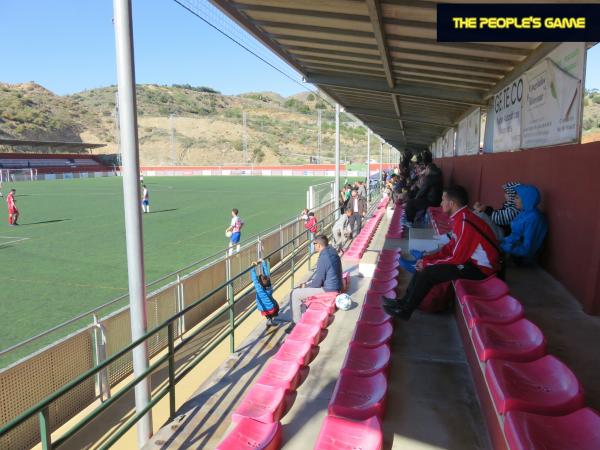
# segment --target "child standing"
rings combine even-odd
[[[313,242],[318,230],[317,219],[314,214],[314,212],[309,212],[306,220],[304,226],[309,232],[310,246],[310,254],[314,253],[314,246]]]
[[[271,285],[269,264],[266,261],[261,260],[253,262],[253,266],[250,273],[251,277],[256,293],[256,302],[257,308],[267,320],[266,327],[268,328],[277,325],[275,319],[278,315],[279,309],[279,305],[272,295],[273,290]],[[260,262],[262,274],[257,274],[256,268]]]

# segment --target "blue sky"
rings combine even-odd
[[[60,95],[116,83],[114,36],[112,21],[112,0],[0,0],[0,41],[3,45],[0,67],[0,81],[12,83],[34,81]],[[133,0],[136,75],[138,83],[183,84],[210,86],[227,94],[255,91],[274,91],[286,96],[302,91],[301,87],[255,58],[171,0]],[[600,88],[600,45],[588,52],[587,88]],[[299,81],[300,77],[291,70],[286,70]]]

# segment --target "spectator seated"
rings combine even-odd
[[[217,445],[216,450],[277,450],[281,447],[282,431],[280,422],[266,423],[259,422],[242,416],[222,442]]]
[[[500,414],[505,414],[509,411],[521,411],[539,414],[552,415],[560,415],[572,412],[584,406],[582,387],[575,376],[568,367],[552,355],[547,355],[537,360],[529,362],[513,362],[493,359],[488,361],[485,370],[485,375],[496,410]]]
[[[481,362],[485,362],[492,358],[508,360],[509,361],[531,361],[542,357],[546,352],[546,340],[539,328],[531,322],[525,319],[521,319],[509,324],[494,324],[480,323],[475,325],[472,330],[472,337],[475,350]]]
[[[482,322],[486,323],[501,324],[513,322],[524,316],[522,305],[513,296],[505,295],[496,300],[480,301],[476,297],[466,296],[463,305],[463,312],[469,328],[471,328],[476,324]]]
[[[386,376],[381,373],[370,376],[357,376],[345,373],[342,373],[336,384],[329,406],[328,411],[330,415],[356,420],[365,420],[371,417],[376,416],[382,419],[385,409],[385,397],[387,389],[387,383]]]
[[[507,413],[504,423],[504,430],[510,450],[596,450],[600,448],[600,416],[596,411],[589,408],[582,408],[568,415],[552,417],[522,412],[512,411]]]
[[[371,376],[380,373],[387,373],[391,356],[390,347],[386,344],[371,348],[364,347],[360,345],[350,344],[345,360],[342,366],[342,373],[347,373],[359,376]]]
[[[466,296],[476,297],[477,300],[495,300],[509,293],[509,289],[505,282],[495,276],[491,276],[481,281],[461,279],[454,281],[454,286],[457,297],[461,303],[464,303]]]
[[[362,421],[355,421],[333,416],[327,416],[325,419],[314,448],[316,450],[338,450],[342,449],[381,450],[383,443],[383,439],[380,420],[375,416]]]

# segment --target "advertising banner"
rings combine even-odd
[[[582,86],[585,50],[584,43],[563,43],[542,61],[525,73],[525,79],[524,100],[522,106],[522,121],[521,148],[539,147],[578,141],[582,96]]]

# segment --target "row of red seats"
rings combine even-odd
[[[387,390],[387,379],[391,355],[389,344],[393,332],[392,319],[381,307],[381,282],[386,283],[388,279],[393,279],[399,274],[395,267],[391,267],[393,263],[398,264],[398,252],[394,250],[384,250],[380,254],[376,270],[367,294],[336,385],[330,402],[327,415],[314,448],[318,450],[335,450],[345,448],[354,448],[364,450],[380,450],[383,444],[382,421],[385,410],[385,398]]]
[[[275,450],[281,448],[282,430],[280,420],[293,405],[297,389],[307,377],[309,370],[308,366],[318,353],[319,349],[318,345],[327,336],[327,328],[334,320],[336,291],[311,297],[307,302],[308,308],[261,374],[232,415],[233,428],[217,447],[218,450],[235,450],[254,449]],[[349,275],[345,272],[346,284]]]
[[[403,213],[403,208],[401,203],[397,202],[394,209],[394,212],[391,218],[390,223],[387,234],[386,233],[386,238],[393,239],[402,239],[403,235],[403,229],[401,221]]]
[[[448,233],[452,231],[452,227],[450,219],[447,214],[443,212],[441,207],[428,207],[427,212],[428,216],[436,234],[443,235]]]
[[[461,315],[479,364],[506,443],[510,450],[564,449],[577,450],[600,449],[600,414],[585,406],[582,386],[570,369],[555,356],[546,354],[546,338],[536,325],[524,318],[522,305],[513,297],[509,295],[509,287],[502,281],[494,276],[482,281],[456,280],[454,285]]]
[[[348,260],[352,260],[356,261],[361,259],[369,244],[384,214],[388,201],[387,196],[384,196],[380,201],[375,212],[371,218],[366,221],[359,234],[354,239],[348,250],[344,254],[344,258]]]

